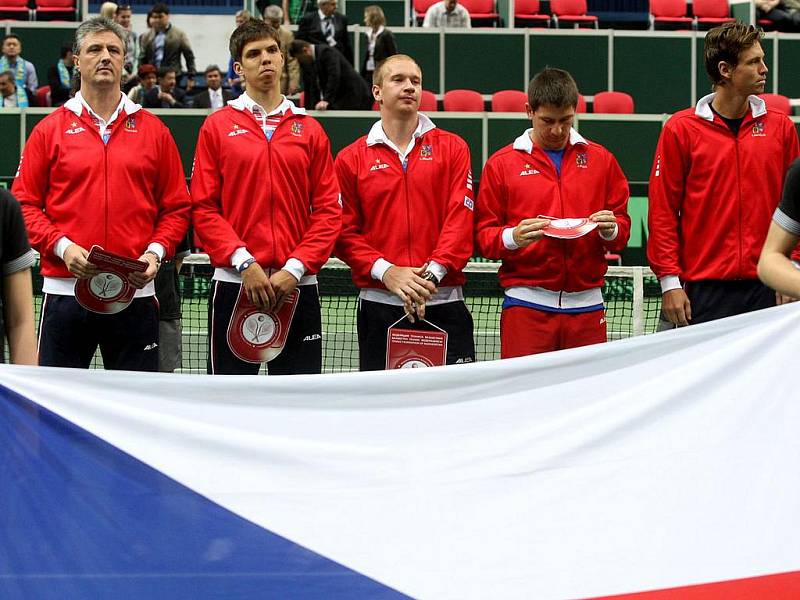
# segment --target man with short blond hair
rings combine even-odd
[[[384,61],[374,73],[372,91],[380,107],[380,117],[367,134],[341,151],[336,160],[336,172],[341,189],[344,211],[342,232],[336,247],[336,254],[350,265],[354,282],[360,288],[358,312],[358,334],[361,371],[385,369],[388,328],[406,316],[411,323],[425,319],[448,333],[446,364],[471,362],[475,360],[472,318],[465,304],[462,287],[465,281],[463,270],[473,250],[473,194],[469,147],[459,136],[439,129],[428,117],[418,111],[422,90],[422,73],[417,63],[407,55],[394,55]]]

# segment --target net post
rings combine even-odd
[[[640,336],[644,334],[644,326],[645,322],[644,315],[644,267],[634,267],[633,272],[633,303],[632,328],[634,336]]]

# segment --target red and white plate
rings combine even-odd
[[[599,224],[586,218],[566,218],[564,219],[553,219],[548,226],[542,230],[545,236],[560,239],[575,239],[583,236],[595,229]]]

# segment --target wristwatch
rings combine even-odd
[[[432,282],[436,285],[440,284],[439,283],[439,280],[437,276],[432,272],[428,270],[423,273],[421,277],[425,280]]]
[[[160,268],[162,261],[158,254],[155,251],[151,250],[146,250],[144,254],[150,254],[154,256],[156,260],[156,264],[157,270],[160,269]]]
[[[248,268],[253,264],[256,262],[254,258],[248,258],[239,265],[236,270],[240,274],[241,274]]]

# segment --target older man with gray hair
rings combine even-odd
[[[44,296],[39,343],[40,365],[88,368],[99,345],[106,369],[158,371],[158,307],[152,283],[163,259],[171,256],[188,229],[190,204],[179,153],[170,132],[159,119],[128,99],[120,90],[125,56],[125,31],[117,24],[101,17],[82,22],[75,33],[75,66],[80,71],[79,90],[74,97],[37,124],[26,143],[12,190],[21,205],[32,246],[40,253]],[[105,251],[144,263],[144,271],[127,274],[127,280],[137,290],[132,300],[112,306],[95,303],[92,311],[77,302],[75,289],[79,279],[92,279],[88,288],[127,289],[126,279],[103,272],[89,259],[91,247],[100,245]]]
[[[294,34],[283,25],[284,12],[281,7],[274,5],[264,6],[263,15],[264,21],[277,30],[280,41],[280,49],[284,56],[285,66],[281,78],[281,93],[284,95],[293,95],[299,91],[300,85],[300,69],[299,64],[296,58],[289,56],[289,46],[294,39]]]

